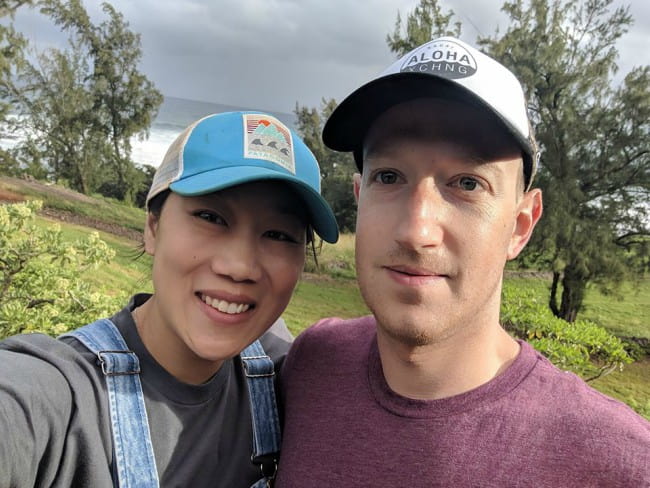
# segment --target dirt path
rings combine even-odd
[[[49,194],[58,196],[70,200],[93,204],[97,202],[92,198],[74,191],[55,185],[48,185],[37,181],[3,176],[0,180],[0,203],[9,203],[25,201],[27,195],[19,193],[21,189],[31,190],[41,194]],[[40,214],[52,219],[64,222],[92,228],[137,242],[142,242],[142,233],[118,224],[103,221],[98,219],[76,214],[72,212],[54,208],[44,207]],[[1,186],[5,182],[9,187]]]
[[[135,242],[142,242],[142,233],[119,225],[106,222],[96,219],[76,214],[62,210],[50,208],[45,208],[39,213],[52,219],[87,227],[92,228],[118,236],[129,239]]]

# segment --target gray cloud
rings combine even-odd
[[[380,71],[394,59],[385,42],[386,33],[392,32],[398,9],[404,14],[414,8],[418,0],[370,0],[347,2],[340,0],[217,0],[137,0],[112,0],[113,4],[130,23],[132,29],[141,34],[144,54],[141,68],[165,95],[285,112],[291,112],[296,102],[305,105],[319,105],[321,97],[340,99]],[[499,11],[502,0],[442,0],[443,9],[453,9],[463,24],[463,38],[471,42],[479,35],[493,34],[497,26],[505,28],[508,19]],[[650,2],[633,0],[630,8],[636,22],[630,33],[619,43],[621,71],[627,72],[634,65],[648,64],[650,41]],[[34,10],[21,9],[16,18],[16,26],[40,47],[65,44],[65,38]],[[98,1],[85,1],[94,20],[102,19]]]

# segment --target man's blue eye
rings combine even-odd
[[[378,180],[383,184],[392,184],[396,183],[397,179],[397,177],[396,173],[388,171],[382,171],[384,172],[380,172],[377,176]]]
[[[476,189],[478,185],[478,182],[473,178],[467,177],[463,177],[459,180],[458,184],[461,189],[468,191],[472,191]]]

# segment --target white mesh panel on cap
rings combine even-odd
[[[204,117],[188,126],[174,141],[170,146],[165,155],[162,162],[155,173],[152,184],[147,197],[147,205],[154,196],[167,189],[175,181],[181,178],[183,171],[183,154],[186,143],[195,127],[207,117]]]

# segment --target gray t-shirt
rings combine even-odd
[[[59,341],[40,334],[12,337],[0,343],[0,487],[59,487],[80,486],[97,488],[112,487],[112,442],[105,384],[95,356],[72,337]],[[149,295],[136,295],[126,307],[111,319],[121,332],[129,348],[137,354],[141,365],[141,378],[160,483],[163,487],[248,487],[260,477],[259,468],[251,463],[252,431],[247,388],[239,357],[226,361],[215,376],[202,385],[191,385],[180,382],[164,370],[147,351],[138,334],[129,311],[145,302]],[[265,349],[276,363],[276,370],[289,346],[288,337],[271,331],[261,339]],[[274,329],[284,329],[280,323]]]

